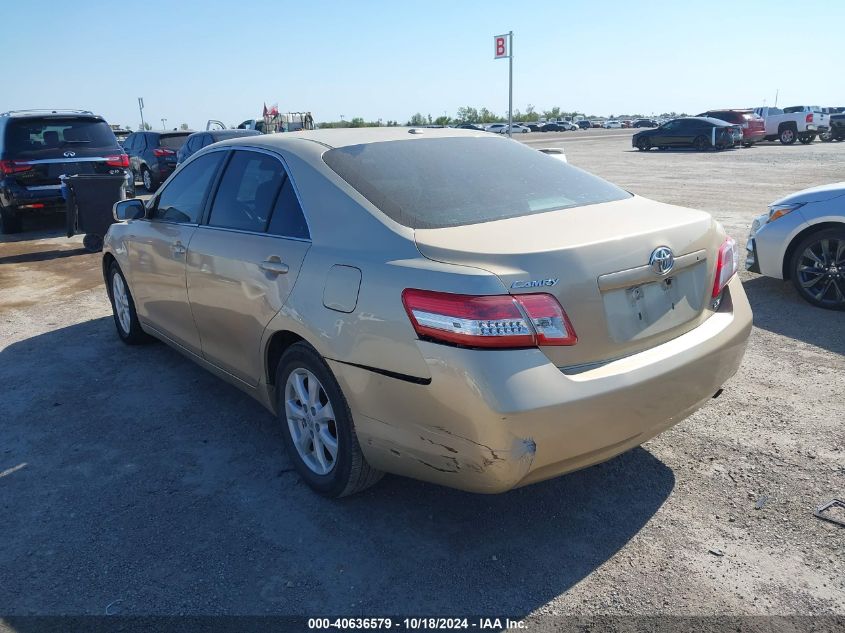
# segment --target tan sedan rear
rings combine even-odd
[[[134,200],[120,202],[104,248],[103,268],[120,338],[131,344],[158,337],[251,395],[279,417],[288,453],[302,478],[316,490],[330,496],[348,495],[371,485],[386,471],[476,492],[497,493],[598,463],[644,442],[704,405],[738,369],[751,327],[751,311],[737,276],[737,245],[707,213],[651,202],[508,138],[461,130],[383,128],[364,130],[331,130],[238,139],[209,146],[186,161],[146,205]]]

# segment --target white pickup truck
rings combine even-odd
[[[772,107],[759,107],[754,109],[755,114],[760,116],[765,120],[766,134],[765,139],[770,141],[779,139],[782,144],[788,145],[793,143],[797,140],[804,144],[809,144],[815,139],[817,134],[826,132],[828,128],[828,115],[823,113],[820,107],[814,106],[793,106],[781,109]]]

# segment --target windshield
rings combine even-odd
[[[332,149],[323,155],[326,164],[391,219],[411,228],[439,228],[468,225],[623,199],[632,195],[601,179],[518,142],[493,138],[439,138],[380,142]]]
[[[7,128],[5,142],[7,154],[16,156],[29,157],[51,154],[61,149],[70,148],[101,149],[113,150],[118,148],[117,141],[108,124],[101,120],[74,118],[56,118],[11,120]]]

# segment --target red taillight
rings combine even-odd
[[[738,270],[738,264],[739,254],[737,248],[736,242],[732,237],[727,237],[719,249],[717,259],[714,284],[712,294],[712,298],[716,299]]]
[[[403,303],[414,328],[418,335],[441,341],[472,347],[493,348],[522,348],[549,345],[574,345],[577,341],[577,336],[566,314],[555,297],[549,294],[495,295],[480,296],[455,294],[413,289],[406,289],[402,295]]]
[[[812,123],[814,118],[813,115],[813,113],[808,113],[805,118],[805,122],[808,123]]]
[[[174,150],[161,148],[153,149],[153,156],[160,157],[174,155],[177,153]]]
[[[113,167],[128,168],[129,166],[129,160],[128,155],[124,153],[124,154],[110,156],[106,157],[106,164]]]
[[[32,165],[27,163],[9,160],[2,160],[0,163],[0,172],[4,175],[10,175],[27,171],[33,169]]]

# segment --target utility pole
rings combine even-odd
[[[146,128],[143,115],[144,103],[143,99],[144,98],[140,97],[138,99],[140,116],[141,118],[141,126],[142,130],[145,130]]]
[[[512,138],[512,124],[513,122],[512,117],[513,107],[512,109],[513,101],[513,49],[513,32],[509,31],[509,47],[508,51],[509,63],[509,97],[508,120],[508,136]]]
[[[162,130],[166,130],[166,118],[161,118],[162,126]]]

